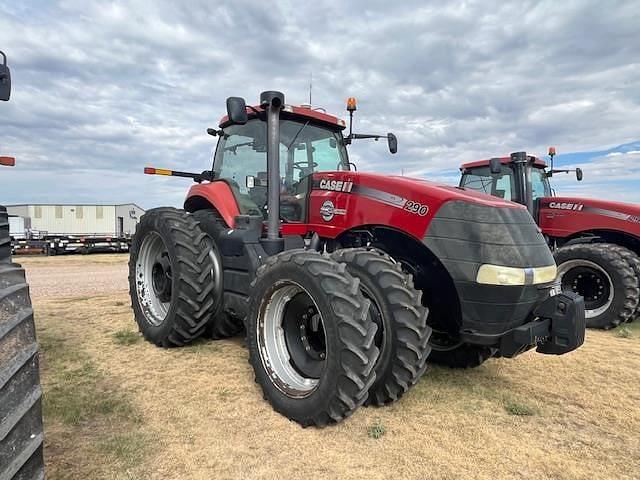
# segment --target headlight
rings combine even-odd
[[[541,267],[524,268],[503,266],[487,264],[483,264],[479,268],[476,279],[477,283],[495,285],[532,285],[552,282],[556,276],[556,265]]]

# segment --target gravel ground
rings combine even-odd
[[[32,298],[73,297],[81,297],[122,293],[128,291],[128,268],[126,255],[115,255],[111,258],[97,255],[94,259],[90,257],[82,257],[83,262],[79,262],[77,256],[66,256],[45,258],[16,258],[15,260],[24,266],[31,292]]]

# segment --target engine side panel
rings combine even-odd
[[[521,206],[486,195],[465,192],[453,187],[445,187],[425,181],[407,178],[355,172],[323,172],[313,176],[313,188],[309,197],[307,230],[316,232],[323,237],[334,238],[347,230],[368,225],[383,225],[403,231],[421,241],[431,221],[442,205],[451,200],[465,200],[472,203],[502,209],[511,209],[523,210]],[[288,230],[296,227],[284,226]]]
[[[640,238],[640,206],[636,205],[583,198],[567,197],[546,197],[539,200],[539,224],[545,234],[553,237],[564,238],[569,237],[577,233],[592,230],[606,230],[623,232]]]

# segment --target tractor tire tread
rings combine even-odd
[[[0,258],[0,479],[44,478],[42,404],[42,391],[39,375],[39,359],[33,312],[24,270],[20,265],[11,262],[9,249],[3,249]],[[8,238],[8,225],[0,225],[1,235]]]
[[[331,256],[335,261],[346,264],[348,273],[357,278],[364,274],[375,284],[388,304],[389,320],[392,336],[391,353],[386,364],[376,368],[377,378],[370,390],[366,405],[375,406],[387,405],[400,399],[411,387],[417,383],[427,368],[427,359],[431,350],[428,341],[432,331],[427,324],[428,309],[421,304],[422,292],[414,288],[412,276],[404,272],[399,264],[392,260],[390,256],[380,250],[364,248],[337,249]]]

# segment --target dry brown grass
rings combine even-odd
[[[443,479],[471,478],[640,479],[640,327],[634,324],[628,336],[610,332],[589,331],[585,345],[577,351],[560,357],[544,356],[530,352],[514,360],[493,359],[474,371],[456,371],[432,367],[418,385],[396,404],[383,408],[363,408],[344,423],[321,430],[303,429],[273,411],[257,389],[241,340],[202,342],[182,349],[164,350],[134,339],[136,330],[125,292],[79,301],[35,299],[37,322],[41,333],[65,340],[65,351],[74,351],[99,372],[96,389],[124,398],[139,420],[122,419],[122,415],[105,415],[87,425],[69,426],[54,418],[45,418],[46,458],[50,478],[183,478],[187,479],[320,477],[325,478],[402,478]],[[45,344],[43,376],[45,392],[50,391],[57,374],[51,371]]]

